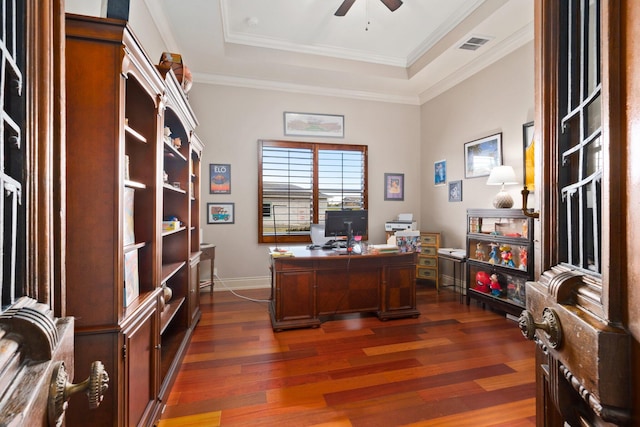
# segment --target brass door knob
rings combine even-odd
[[[543,317],[542,322],[538,323],[534,320],[533,315],[527,310],[523,310],[519,318],[519,327],[524,337],[530,340],[534,339],[536,330],[539,329],[543,331],[551,348],[555,348],[559,347],[562,341],[562,332],[560,322],[558,317],[554,310],[550,308],[544,308],[542,316]]]
[[[101,361],[94,361],[91,366],[91,372],[89,377],[83,382],[76,384],[72,384],[68,382],[68,374],[63,362],[58,362],[53,371],[50,385],[48,403],[48,412],[49,426],[58,426],[62,425],[63,417],[68,405],[68,401],[71,395],[77,392],[84,391],[89,399],[89,404],[91,409],[97,408],[103,400],[104,394],[108,388],[109,377]]]

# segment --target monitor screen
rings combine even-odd
[[[368,224],[368,210],[327,210],[325,213],[325,237],[347,237],[349,224],[351,225],[352,236],[364,236],[367,234]]]

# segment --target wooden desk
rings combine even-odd
[[[210,264],[210,273],[209,280],[200,281],[199,285],[200,289],[210,286],[210,292],[213,292],[214,282],[214,272],[215,250],[215,245],[207,243],[201,243],[200,247],[201,253],[200,260],[202,261],[209,260]]]
[[[415,277],[417,254],[413,253],[365,255],[339,255],[332,251],[316,250],[295,247],[291,249],[295,257],[271,257],[272,289],[272,297],[270,308],[272,326],[275,331],[294,328],[309,327],[319,327],[322,318],[344,313],[374,312],[381,320],[404,317],[418,317],[420,313],[416,308],[416,288]]]

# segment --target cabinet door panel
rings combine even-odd
[[[126,425],[147,424],[143,422],[149,417],[155,400],[156,392],[157,352],[156,348],[157,334],[157,313],[156,308],[152,307],[138,319],[134,325],[123,333],[126,353],[125,363],[126,379],[126,399],[128,403],[128,410],[126,414]]]
[[[384,278],[383,286],[384,292],[384,310],[387,312],[397,310],[402,310],[413,309],[416,307],[415,294],[415,269],[413,265],[393,265],[385,267],[383,272]]]
[[[314,288],[314,271],[299,271],[297,272],[288,272],[278,273],[278,281],[279,285],[276,290],[279,294],[277,299],[278,303],[276,317],[281,321],[305,319],[315,318],[314,299],[315,301]]]

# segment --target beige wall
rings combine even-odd
[[[420,115],[423,174],[421,181],[421,215],[423,227],[431,231],[441,231],[443,240],[443,246],[465,248],[466,210],[472,208],[492,208],[492,197],[499,191],[499,187],[485,185],[487,177],[464,179],[464,143],[502,132],[503,164],[512,165],[521,184],[505,187],[515,201],[514,208],[520,208],[523,166],[522,150],[523,146],[522,124],[533,120],[534,108],[534,72],[533,41],[439,96],[422,105]],[[447,164],[447,181],[462,180],[463,202],[448,202],[448,186],[434,186],[434,162],[444,159]]]
[[[221,224],[203,225],[204,240],[216,244],[216,261],[219,277],[233,279],[238,286],[255,282],[254,278],[268,275],[267,262],[267,246],[257,244],[258,207],[257,202],[257,140],[262,139],[280,139],[369,145],[369,241],[380,243],[384,241],[384,222],[393,219],[400,213],[412,212],[419,221],[420,211],[420,127],[418,106],[355,100],[349,99],[196,83],[188,96],[200,123],[196,131],[206,145],[202,162],[205,169],[212,163],[231,163],[232,179],[231,195],[210,195],[205,184],[201,200],[203,204],[202,214],[204,218],[206,202],[234,202],[236,211],[235,224]],[[345,139],[285,138],[283,132],[283,111],[323,113],[345,115]],[[384,201],[384,172],[405,173],[405,201]],[[208,179],[208,170],[203,170],[204,179]]]

